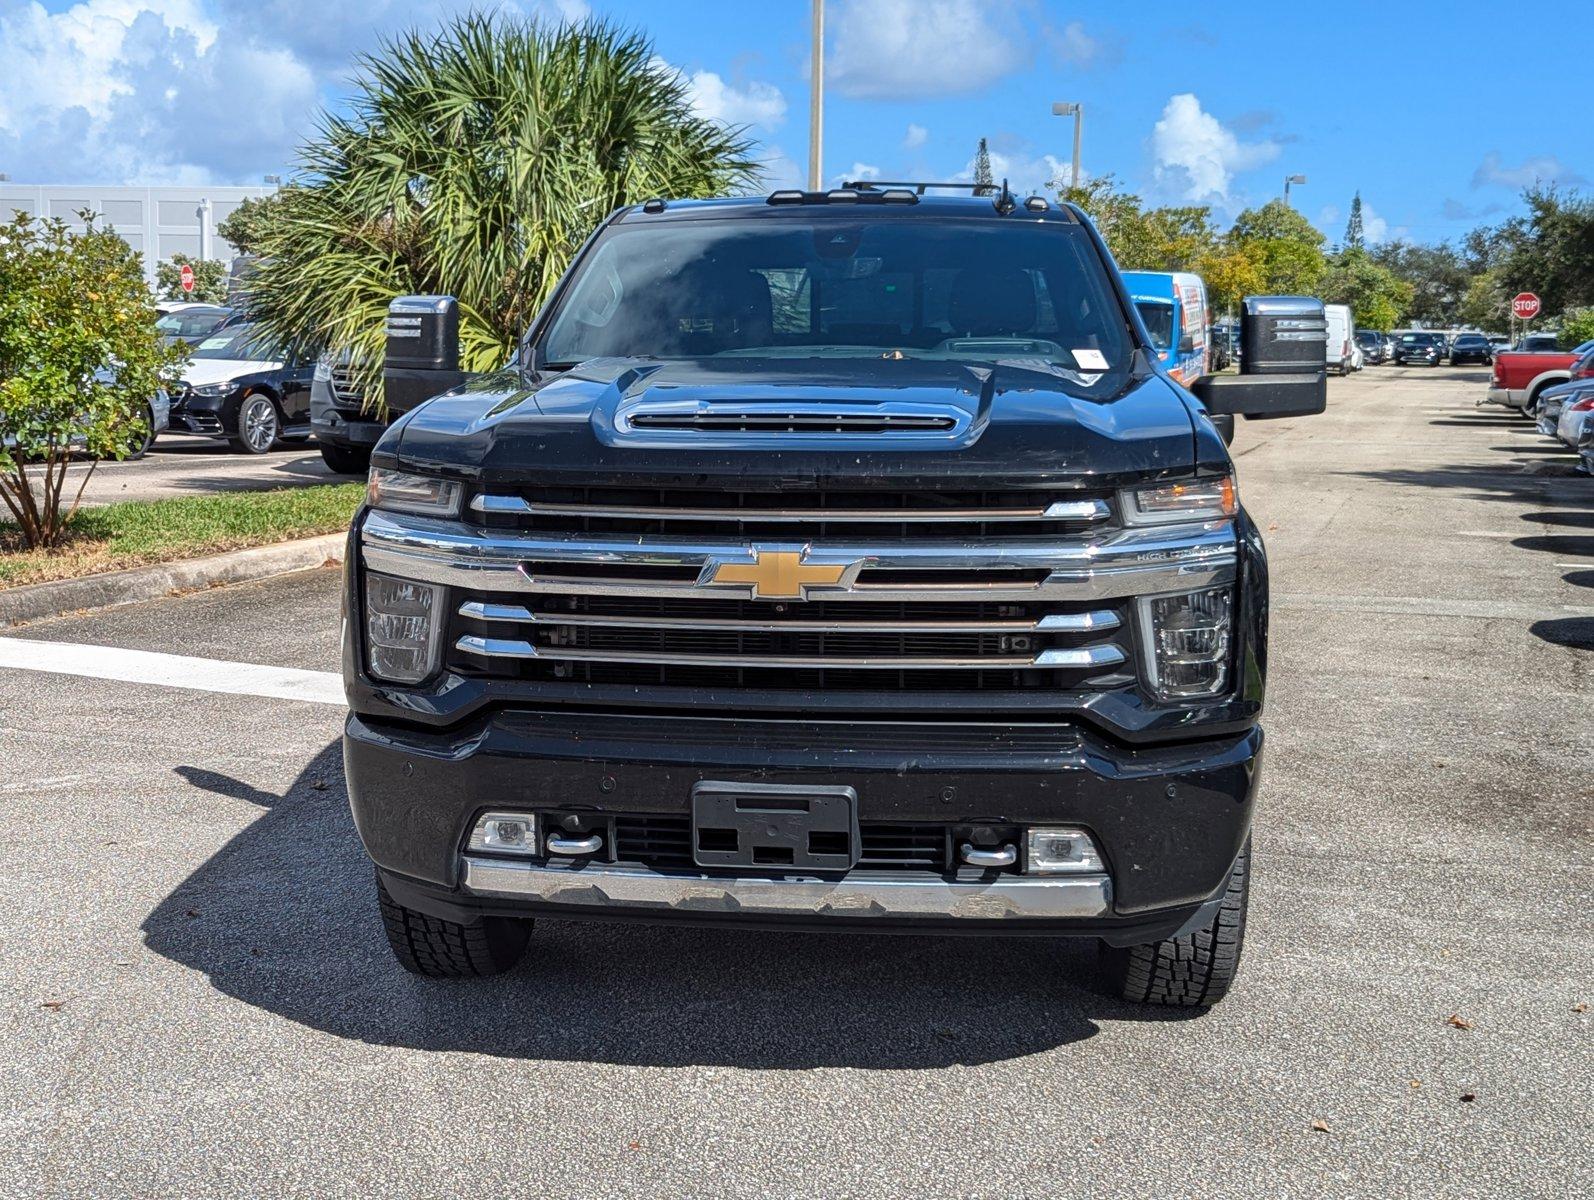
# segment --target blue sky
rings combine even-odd
[[[829,0],[826,174],[950,178],[966,176],[978,137],[988,137],[998,169],[1024,191],[1039,187],[1068,162],[1072,123],[1049,113],[1054,99],[1083,102],[1085,172],[1109,173],[1153,201],[1210,203],[1222,217],[1279,193],[1285,172],[1309,176],[1293,197],[1301,210],[1338,238],[1352,194],[1361,189],[1371,236],[1438,241],[1519,211],[1518,191],[1536,178],[1594,191],[1594,125],[1554,68],[1553,30],[1581,28],[1582,4],[1539,3],[1525,22],[1487,3],[1302,5],[1042,2],[1038,0]],[[285,169],[317,106],[337,103],[353,52],[368,47],[373,32],[431,23],[462,4],[399,0],[0,0],[0,169],[18,182],[253,183]],[[807,0],[522,0],[502,6],[564,18],[591,12],[649,32],[663,58],[685,73],[703,113],[751,126],[775,182],[795,182],[807,157]]]

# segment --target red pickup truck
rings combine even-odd
[[[1540,393],[1546,388],[1575,378],[1594,377],[1594,359],[1589,355],[1594,349],[1594,341],[1589,341],[1568,352],[1550,351],[1505,351],[1494,356],[1491,385],[1483,402],[1513,407],[1529,415],[1536,409]]]

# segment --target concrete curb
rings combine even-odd
[[[172,593],[248,581],[321,566],[329,561],[342,562],[346,535],[335,533],[315,537],[79,578],[0,590],[0,626],[41,619],[69,612],[104,608],[163,597]]]

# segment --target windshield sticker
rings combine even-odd
[[[1098,349],[1074,349],[1072,353],[1076,363],[1082,370],[1091,371],[1106,371],[1109,366],[1105,357]]]

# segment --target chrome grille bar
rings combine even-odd
[[[781,509],[662,507],[529,501],[516,495],[478,494],[470,501],[473,511],[492,514],[599,517],[621,520],[796,523],[923,523],[984,521],[997,522],[1046,521],[1104,521],[1110,516],[1110,506],[1102,499],[1054,501],[1043,506],[1020,508],[897,509]]]
[[[647,597],[754,599],[752,586],[709,582],[721,564],[755,564],[757,551],[795,551],[805,565],[838,565],[848,568],[836,588],[808,587],[809,598],[832,600],[966,600],[975,589],[984,601],[1095,600],[1228,584],[1236,579],[1237,543],[1232,522],[1103,531],[1099,536],[1052,540],[892,543],[796,542],[538,534],[474,529],[449,521],[375,511],[367,515],[361,534],[363,557],[370,570],[477,591]],[[687,573],[680,581],[625,577],[624,567],[672,567]],[[938,579],[870,582],[873,571],[935,571]],[[1012,581],[1002,572],[1045,572],[1036,581]],[[589,574],[556,575],[560,564],[583,567]],[[538,562],[541,578],[525,569],[529,562]]]
[[[599,615],[533,611],[525,606],[468,600],[457,609],[460,616],[488,622],[525,623],[548,626],[577,626],[644,629],[667,628],[694,631],[882,633],[961,633],[1102,632],[1117,628],[1121,622],[1116,614],[1107,610],[1065,614],[1048,614],[1037,619],[856,621],[782,620],[756,620],[717,618],[696,618],[638,615]]]
[[[687,666],[766,668],[977,670],[995,668],[1104,668],[1126,662],[1124,651],[1113,644],[1063,649],[1050,649],[1033,656],[932,657],[864,657],[774,655],[751,653],[731,656],[687,653],[591,650],[538,646],[526,641],[466,635],[455,641],[457,650],[487,658],[530,659]]]

